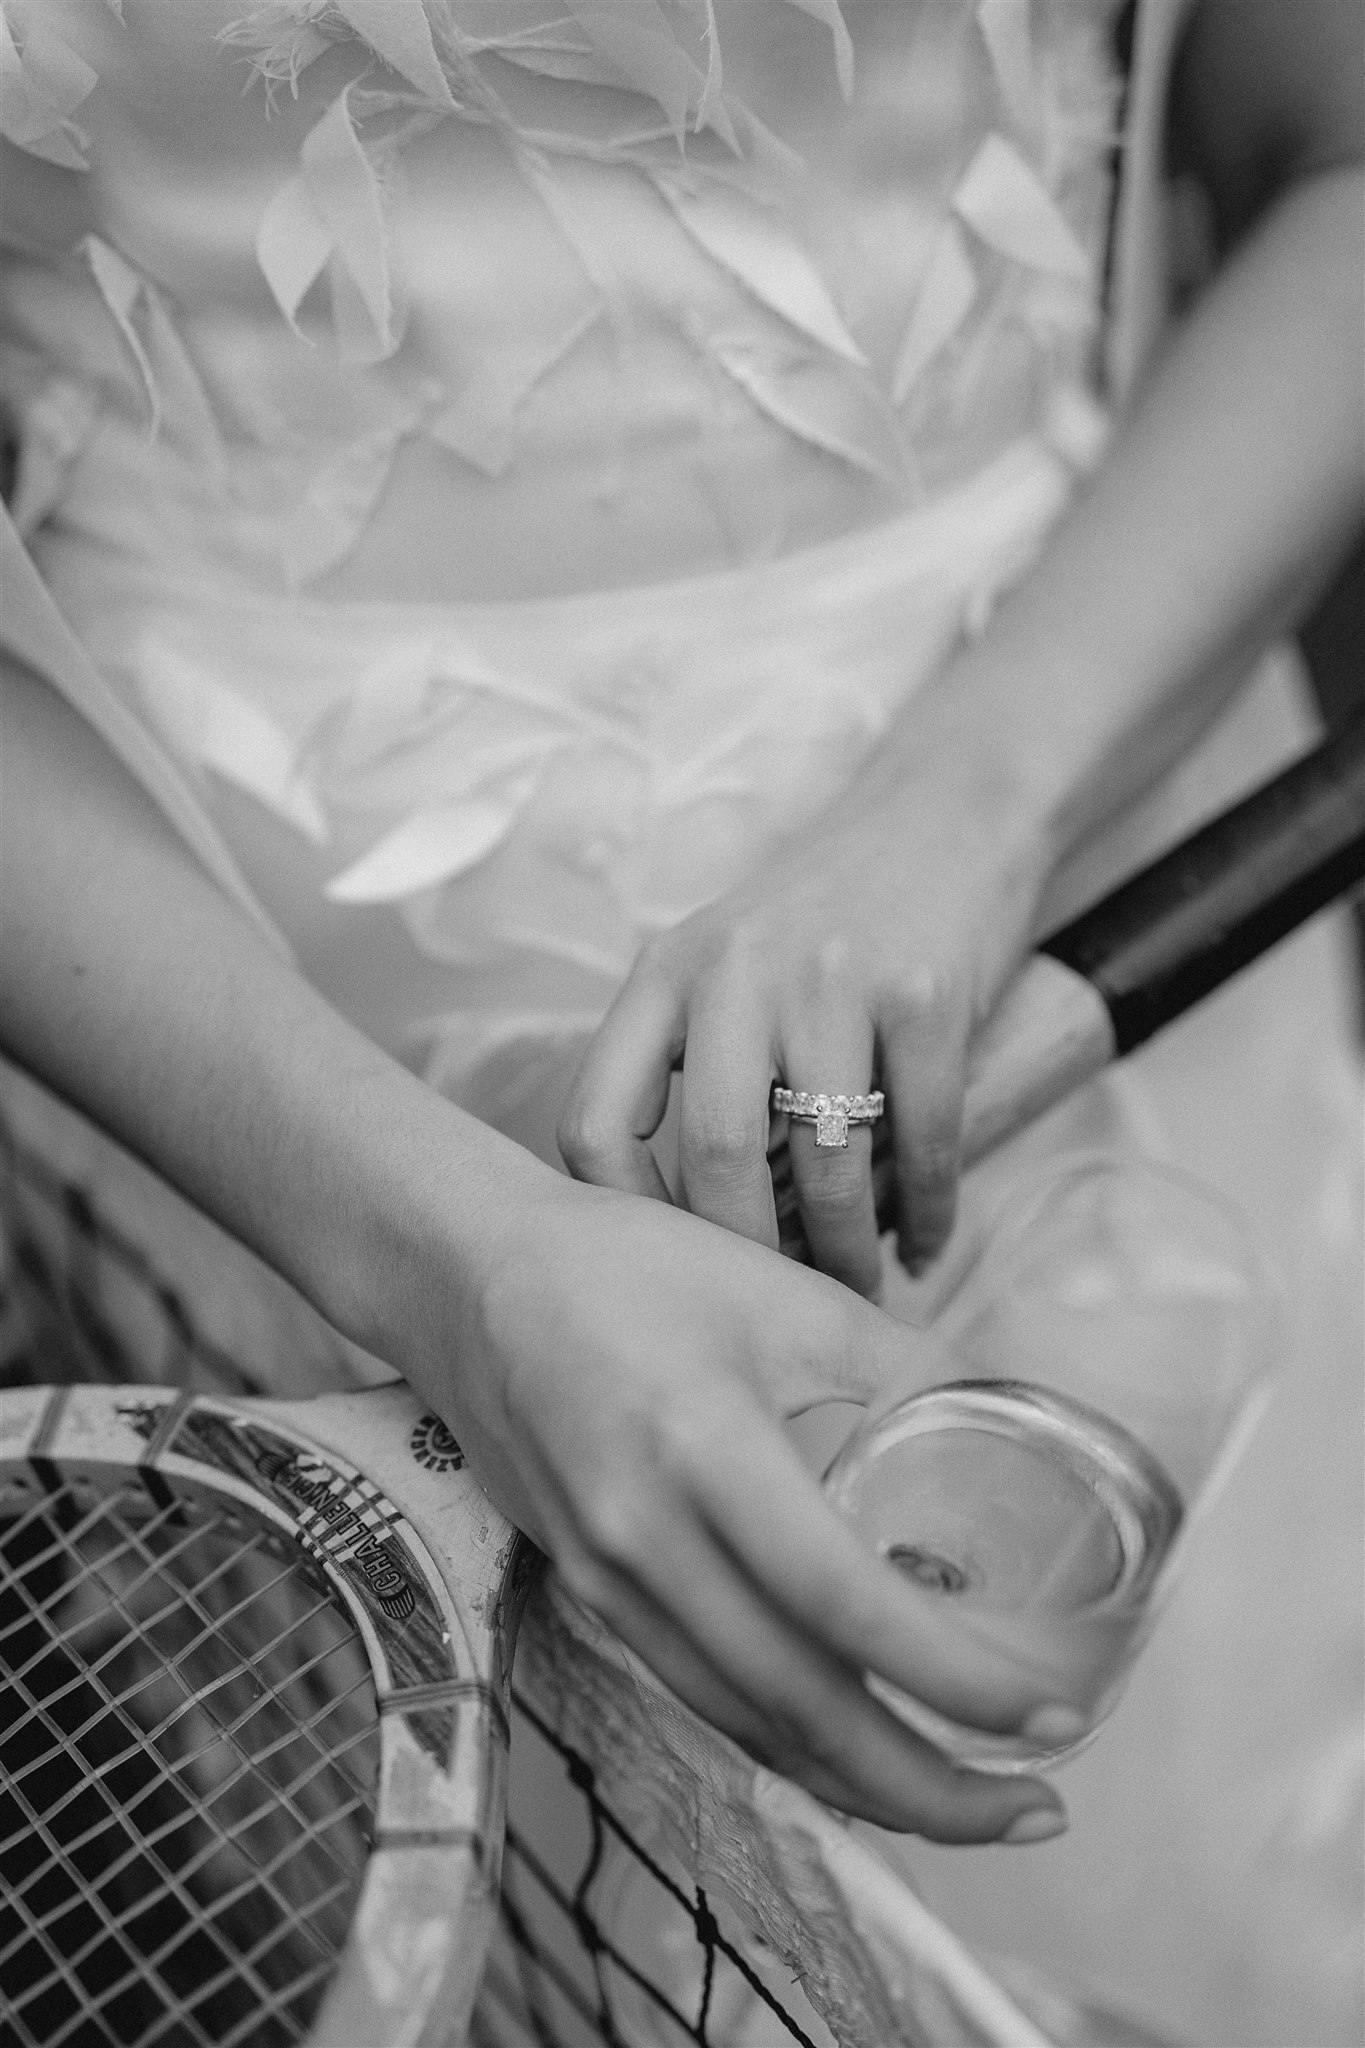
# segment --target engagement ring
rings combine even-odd
[[[812,1093],[774,1085],[771,1094],[771,1105],[774,1112],[787,1114],[794,1121],[814,1123],[816,1148],[833,1149],[847,1147],[849,1124],[874,1124],[884,1114],[885,1096],[880,1090],[862,1094],[838,1094]]]

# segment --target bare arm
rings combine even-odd
[[[1060,1826],[1056,1796],[1033,1781],[1002,1782],[954,1771],[889,1717],[862,1685],[868,1666],[984,1723],[1013,1727],[1055,1697],[1049,1675],[983,1643],[952,1655],[933,1605],[862,1548],[795,1457],[776,1419],[832,1393],[863,1399],[906,1362],[907,1334],[839,1288],[695,1219],[572,1183],[426,1089],[333,1012],[200,872],[136,785],[52,689],[22,671],[0,666],[3,742],[0,1043],[104,1123],[293,1280],[342,1330],[398,1366],[451,1423],[494,1499],[553,1554],[568,1579],[684,1697],[741,1741],[838,1805],[944,1839],[996,1839],[1022,1820],[1041,1833]]]
[[[387,1270],[414,1218],[411,1190],[455,1152],[473,1191],[482,1173],[502,1171],[510,1189],[556,1178],[528,1155],[432,1094],[337,1014],[203,873],[156,807],[57,692],[20,667],[0,662],[0,1038],[10,1054],[78,1106],[288,1277],[337,1327],[384,1352],[394,1337],[373,1279]],[[445,1215],[446,1252],[456,1290],[478,1284],[478,1199]]]
[[[1287,9],[1271,0],[1202,0],[1180,59],[1175,105],[1184,158],[1211,189],[1226,255],[1215,278],[1168,340],[1103,467],[966,671],[967,720],[983,708],[1006,720],[1008,759],[1022,765],[1022,806],[1059,852],[1178,756],[1267,638],[1297,617],[1331,575],[1365,505],[1365,18],[1357,0],[1311,0]]]
[[[1215,183],[1232,248],[1214,280],[1167,342],[1105,461],[1028,577],[998,609],[986,634],[913,700],[875,761],[836,806],[764,873],[649,948],[588,1054],[561,1135],[566,1157],[583,1177],[659,1193],[645,1142],[661,1110],[669,1068],[683,1051],[682,1172],[690,1207],[761,1242],[776,1242],[765,1160],[768,1085],[775,1073],[798,1089],[886,1087],[894,1120],[904,1260],[916,1270],[941,1247],[953,1220],[966,1049],[1028,945],[1048,879],[1069,849],[1172,765],[1228,701],[1250,657],[1326,580],[1365,503],[1362,236],[1362,12],[1357,0],[1206,0],[1196,13],[1179,75],[1187,143]],[[848,1152],[815,1153],[809,1129],[793,1130],[792,1162],[807,1238],[823,1268],[869,1293],[880,1275],[866,1133],[852,1133]]]

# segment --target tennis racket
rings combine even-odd
[[[155,1387],[11,1388],[0,1404],[0,2040],[35,2048],[122,2042],[270,2047],[302,2038],[342,2048],[463,2040],[496,1908],[507,1748],[507,1664],[532,1553],[481,1495],[446,1427],[401,1386],[296,1404],[218,1401]]]
[[[0,2037],[28,2048],[84,2048],[100,2043],[380,2048],[465,2041],[492,1931],[501,1847],[508,1731],[508,1665],[534,1553],[478,1491],[447,1428],[402,1386],[294,1403],[187,1396],[161,1386],[18,1387],[0,1393],[0,1887]],[[558,1753],[616,1858],[593,1857],[576,1887],[575,1933],[591,1931],[596,1980],[588,1994],[559,1989],[581,2038],[632,2043],[803,2041],[852,2048],[993,2043],[1048,2048],[1047,2038],[887,1866],[813,1799],[755,1764],[686,1709],[548,1574],[538,1581],[519,1650],[523,1716]],[[710,1963],[704,1980],[666,1971],[621,1906],[625,1855],[682,1902]],[[544,2028],[544,1994],[512,2004],[503,1989],[477,2024],[481,2041],[560,2040]]]
[[[85,2048],[96,2042],[377,2048],[464,2040],[491,1938],[503,1826],[509,1662],[533,1555],[479,1492],[447,1430],[402,1388],[287,1404],[108,1384],[0,1394],[0,1658],[9,1677],[0,1706],[0,2041],[21,2048]],[[588,1819],[577,1871],[557,1876],[528,1841],[516,1845],[586,1961],[576,1980],[514,1905],[515,1950],[496,1956],[474,2037],[488,2048],[565,2040],[765,2048],[780,2038],[853,2048],[1043,2048],[1067,2038],[1056,2007],[988,1971],[928,1914],[901,1878],[826,1812],[696,1720],[549,1576],[528,1603],[518,1646],[519,1720],[563,1760]],[[1331,743],[1051,941],[1020,979],[975,1080],[971,1143],[978,1151],[1192,1003],[1365,871],[1365,725]],[[696,1967],[679,1972],[631,1957],[631,1892],[619,1851],[682,1913]],[[88,1264],[99,1221],[77,1191],[47,1189],[42,1199],[81,1230],[72,1268]],[[1148,2038],[1087,2022],[1086,2043]],[[151,1271],[138,1271],[149,1303],[174,1300]],[[786,1238],[801,1250],[788,1190]]]

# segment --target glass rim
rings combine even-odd
[[[1268,1355],[1280,1340],[1288,1296],[1283,1275],[1238,1200],[1178,1162],[1143,1152],[1131,1154],[1108,1147],[1076,1147],[1027,1166],[1003,1184],[994,1202],[980,1248],[930,1328],[951,1327],[957,1305],[977,1275],[1021,1235],[1048,1194],[1063,1182],[1075,1182],[1103,1174],[1148,1180],[1181,1192],[1223,1223],[1237,1247],[1241,1262],[1262,1296],[1274,1326],[1261,1349]],[[1263,1377],[1274,1368],[1269,1355],[1254,1377]]]
[[[854,1505],[840,1500],[844,1474],[856,1471],[859,1455],[872,1455],[896,1431],[907,1408],[955,1388],[1009,1386],[1017,1377],[1007,1372],[983,1372],[956,1347],[995,1271],[1014,1255],[1059,1189],[1091,1181],[1144,1186],[1159,1200],[1163,1190],[1188,1201],[1209,1218],[1222,1242],[1229,1269],[1241,1275],[1257,1308],[1256,1333],[1225,1434],[1191,1494],[1182,1498],[1182,1513],[1160,1566],[1141,1588],[1120,1584],[1063,1610],[1078,1620],[1144,1614],[1150,1620],[1161,1610],[1180,1575],[1192,1537],[1223,1488],[1261,1418],[1273,1388],[1282,1345],[1286,1296],[1283,1280],[1236,1200],[1175,1161],[1101,1146],[1078,1146],[1027,1164],[1000,1187],[976,1255],[939,1313],[922,1333],[942,1348],[941,1377],[872,1403],[824,1467],[820,1484],[831,1504],[847,1517]],[[954,1626],[971,1628],[973,1615],[988,1627],[991,1614],[1009,1615],[1009,1607],[980,1604],[953,1615]],[[869,1541],[870,1553],[887,1563],[885,1552]],[[1112,1425],[1117,1419],[1098,1409]]]
[[[1155,1617],[1172,1587],[1172,1565],[1184,1555],[1185,1543],[1194,1515],[1188,1506],[1182,1512],[1170,1544],[1154,1573],[1143,1582],[1116,1586],[1086,1600],[1055,1608],[1040,1602],[1039,1611],[1051,1614],[1061,1613],[1082,1622],[1089,1618],[1142,1614]],[[861,1449],[872,1450],[883,1429],[894,1428],[907,1409],[932,1396],[963,1390],[1021,1390],[1032,1397],[1038,1392],[1031,1384],[964,1374],[960,1377],[915,1390],[878,1414],[874,1422],[856,1427],[831,1459],[821,1475],[821,1487],[833,1507],[848,1520],[850,1510],[836,1498],[837,1467],[846,1460],[851,1464],[859,1453],[849,1448],[867,1430]],[[971,1629],[974,1618],[987,1623],[992,1615],[1005,1616],[1018,1612],[1007,1606],[980,1601],[948,1611],[953,1627]],[[868,1543],[871,1554],[896,1570],[887,1553]],[[1152,1463],[1149,1453],[1143,1452],[1144,1463]]]

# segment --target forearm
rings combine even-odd
[[[0,1038],[9,1052],[106,1127],[294,1282],[342,1330],[406,1369],[394,1305],[404,1294],[398,1276],[422,1269],[439,1227],[442,1258],[473,1293],[490,1233],[525,1178],[549,1174],[526,1154],[436,1096],[350,1026],[265,942],[197,867],[139,789],[52,689],[10,668],[3,676],[3,974],[0,978]]]
[[[1034,571],[1002,604],[986,633],[910,711],[904,745],[951,764],[1049,863],[1160,775],[1218,713],[1258,648],[1325,580],[1365,501],[1360,173],[1346,169],[1307,180],[1280,199],[1225,267],[1165,350],[1102,468],[1063,522]]]

